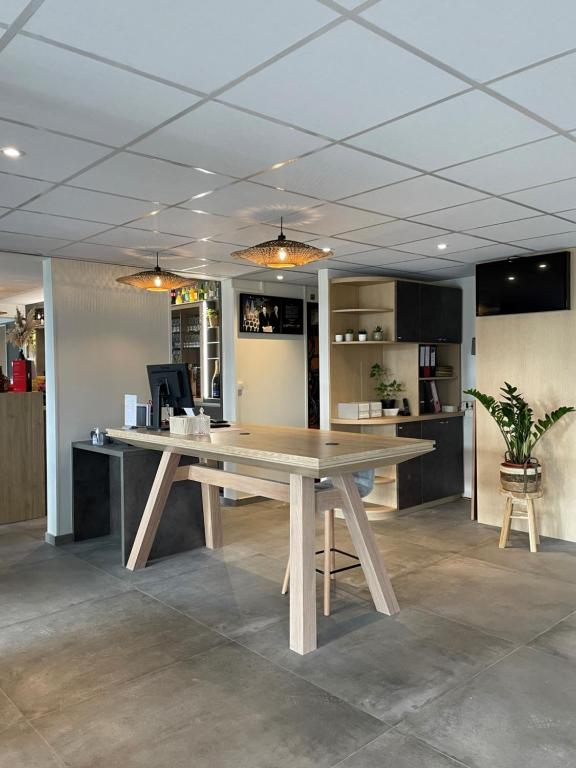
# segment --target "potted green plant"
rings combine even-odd
[[[376,379],[375,391],[380,395],[383,409],[387,410],[395,408],[396,397],[404,388],[404,384],[390,378],[390,370],[375,362],[371,368],[370,373],[370,377]]]
[[[382,341],[383,339],[383,330],[381,326],[377,325],[374,329],[372,336],[374,341]]]
[[[360,329],[358,332],[358,341],[363,342],[367,341],[367,331],[364,329]]]
[[[500,466],[500,479],[503,490],[525,493],[537,493],[541,486],[541,464],[532,454],[535,446],[546,432],[566,414],[576,410],[571,406],[563,406],[544,414],[543,418],[534,420],[532,409],[517,388],[506,382],[501,389],[502,399],[498,400],[473,388],[466,390],[465,393],[473,396],[483,405],[495,421],[504,439],[506,447],[504,461]]]
[[[353,329],[348,328],[345,332],[345,341],[348,342],[352,342],[354,339],[354,333]]]
[[[217,327],[219,324],[219,314],[217,309],[211,308],[207,308],[206,313],[207,318],[209,327]]]

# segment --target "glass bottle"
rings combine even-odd
[[[216,358],[215,362],[214,371],[211,382],[211,398],[216,399],[220,399],[221,382],[220,367],[220,360]]]

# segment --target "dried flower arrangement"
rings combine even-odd
[[[23,352],[30,347],[35,345],[35,332],[40,324],[35,318],[34,310],[30,310],[25,317],[17,307],[14,327],[7,333],[7,341],[17,347]]]

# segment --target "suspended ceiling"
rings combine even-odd
[[[0,155],[0,250],[137,265],[150,264],[157,249],[168,268],[222,276],[261,277],[264,273],[231,258],[231,250],[275,237],[279,216],[284,215],[288,235],[334,251],[333,257],[290,274],[290,281],[310,282],[319,267],[441,279],[471,274],[475,262],[576,246],[576,46],[576,3],[566,0],[401,0],[357,2],[353,0],[213,0],[209,2],[132,0],[1,0],[0,19],[0,147],[15,145],[26,154],[14,161]]]

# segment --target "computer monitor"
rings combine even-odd
[[[177,412],[185,408],[193,408],[194,405],[187,365],[183,363],[176,363],[172,364],[164,364],[148,365],[147,370],[152,399],[152,418],[151,429],[161,429],[161,411],[164,406],[172,407]]]

